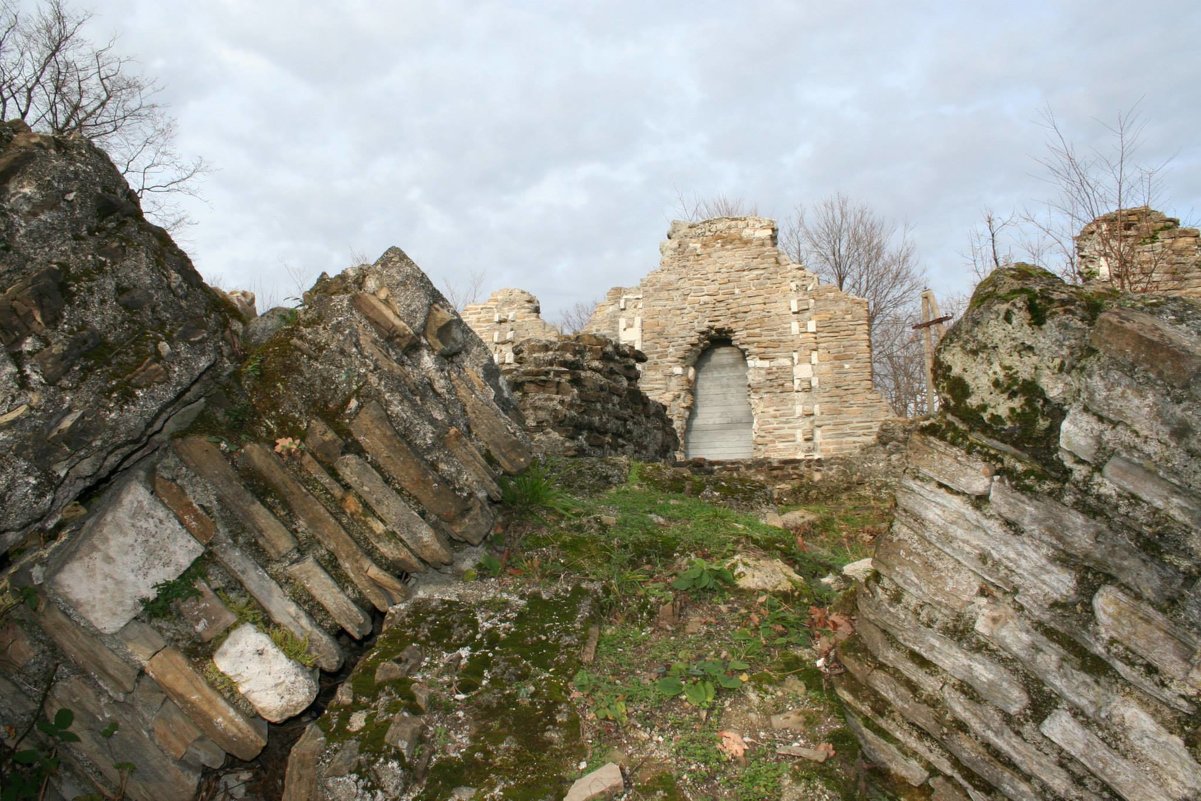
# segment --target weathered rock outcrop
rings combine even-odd
[[[581,334],[552,340],[526,339],[514,345],[512,362],[502,366],[503,376],[513,391],[533,441],[546,453],[569,456],[596,456],[621,455],[650,460],[671,458],[679,446],[677,435],[663,405],[650,399],[638,388],[638,363],[646,360],[644,355],[629,345],[619,345],[600,335]]]
[[[268,724],[304,711],[317,693],[316,670],[336,671],[344,661],[342,638],[360,639],[373,631],[373,618],[407,597],[410,576],[446,569],[460,544],[478,544],[492,529],[498,476],[527,466],[531,451],[490,353],[413,263],[398,249],[332,278],[324,276],[266,340],[229,370],[238,325],[164,233],[143,222],[135,201],[104,157],[85,143],[7,131],[1,161],[4,292],[0,323],[5,336],[3,510],[4,617],[0,620],[0,715],[22,732],[45,694],[44,714],[68,707],[79,742],[65,747],[64,794],[81,777],[138,801],[184,801],[194,795],[201,769],[221,765],[227,754],[248,761],[264,748]]]
[[[504,592],[480,584],[458,583],[427,587],[390,611],[372,653],[359,664],[322,717],[310,725],[289,758],[284,801],[384,801],[404,797],[447,798],[464,797],[559,798],[571,783],[562,770],[587,754],[576,710],[569,698],[595,608],[595,588],[563,586],[547,590],[511,587]]]
[[[944,411],[911,438],[908,474],[898,488],[896,521],[874,556],[878,573],[858,587],[858,636],[841,649],[846,672],[837,685],[866,754],[915,786],[928,785],[939,799],[1194,799],[1201,796],[1201,743],[1196,735],[1201,678],[1201,560],[1201,305],[1180,297],[1131,296],[1067,286],[1039,269],[1023,266],[996,272],[979,287],[966,314],[937,351],[937,379]]]
[[[104,154],[84,139],[51,137],[30,133],[20,122],[0,125],[0,345],[0,485],[5,491],[0,510],[0,552],[36,526],[51,526],[70,502],[186,422],[199,408],[202,394],[226,367],[233,343],[231,309],[208,287],[163,230],[143,220],[137,199]]]

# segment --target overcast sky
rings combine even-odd
[[[1101,125],[1137,102],[1145,125],[1140,157],[1150,164],[1166,160],[1162,209],[1196,223],[1201,197],[1201,2],[1046,2],[729,2],[279,2],[275,0],[107,0],[93,6],[95,35],[118,34],[121,48],[165,86],[161,98],[178,118],[180,150],[201,155],[215,168],[201,186],[205,202],[187,207],[196,223],[179,237],[203,275],[225,288],[248,288],[280,301],[316,278],[397,244],[440,284],[463,287],[483,271],[485,293],[506,285],[538,294],[549,320],[574,302],[599,298],[610,286],[635,284],[658,263],[658,247],[683,197],[737,197],[778,219],[840,191],[910,228],[931,285],[942,296],[971,286],[962,254],[985,206],[1004,213],[1049,195],[1034,158],[1044,152],[1040,110],[1051,107],[1067,133],[1082,146],[1109,142]]]

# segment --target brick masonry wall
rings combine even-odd
[[[728,339],[741,349],[747,359],[750,402],[754,416],[754,453],[757,458],[814,458],[852,452],[872,442],[881,421],[891,415],[873,388],[866,302],[820,283],[816,275],[787,260],[777,249],[775,221],[754,216],[674,223],[661,247],[662,264],[635,288],[614,288],[602,301],[586,329],[636,347],[647,355],[640,386],[649,396],[664,403],[682,441],[692,405],[696,360],[714,340]]]
[[[462,312],[462,318],[492,350],[495,360],[501,364],[513,363],[513,345],[524,339],[556,339],[559,335],[559,331],[540,317],[540,305],[538,299],[530,293],[520,289],[506,288],[495,291],[485,302],[466,306]]]

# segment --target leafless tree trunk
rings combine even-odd
[[[969,235],[969,251],[964,255],[978,283],[995,269],[1014,262],[1010,248],[1001,241],[1002,232],[1015,224],[1015,215],[1011,214],[1003,218],[996,214],[992,209],[986,208],[983,212],[982,227],[978,226],[973,228]]]
[[[820,202],[810,213],[799,207],[781,240],[785,253],[843,291],[868,301],[869,324],[873,327],[877,319],[894,314],[916,302],[925,280],[907,230],[890,223],[864,204],[854,203],[841,193]]]
[[[105,149],[142,200],[146,214],[170,230],[188,222],[175,201],[182,195],[194,195],[197,179],[208,169],[202,158],[186,159],[174,148],[175,122],[153,98],[161,87],[136,73],[132,59],[118,54],[113,39],[99,46],[88,40],[83,29],[92,15],[70,11],[62,0],[47,0],[32,15],[23,14],[16,3],[6,0],[0,7],[0,117],[6,120],[20,119],[39,132],[81,135]]]

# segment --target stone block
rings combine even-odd
[[[259,729],[247,718],[230,704],[197,673],[185,656],[176,649],[169,647],[159,652],[147,665],[147,671],[170,697],[203,733],[224,750],[242,760],[251,760],[261,751],[266,741]]]
[[[371,293],[358,292],[351,299],[352,304],[372,325],[382,338],[390,342],[403,351],[414,345],[418,340],[410,327],[382,300]]]
[[[333,553],[339,564],[366,598],[381,612],[404,596],[393,596],[369,576],[369,569],[375,566],[349,535],[316,498],[309,494],[299,482],[289,474],[271,451],[261,444],[253,443],[243,448],[247,465],[261,479],[277,492],[309,532]]]
[[[346,632],[356,639],[360,639],[372,630],[371,620],[342,590],[313,557],[307,555],[305,558],[287,568],[289,575],[301,584]]]
[[[46,711],[51,718],[61,708],[71,709],[76,717],[71,730],[81,739],[69,747],[84,755],[114,792],[122,780],[116,765],[123,762],[135,765],[136,769],[129,775],[125,797],[138,801],[191,801],[196,791],[199,775],[197,771],[182,764],[161,750],[153,740],[143,720],[129,705],[116,702],[79,677],[71,677],[58,682],[51,691]],[[104,737],[100,732],[115,722],[117,731],[110,737]]]
[[[1162,477],[1147,467],[1132,460],[1119,456],[1114,456],[1106,464],[1102,472],[1104,477],[1114,485],[1149,504],[1196,531],[1201,531],[1201,503],[1195,494]]]
[[[1170,796],[1162,787],[1155,786],[1142,767],[1114,751],[1096,734],[1077,721],[1067,710],[1061,708],[1054,711],[1039,725],[1040,732],[1074,757],[1127,801],[1184,801],[1181,797]]]
[[[179,609],[182,615],[191,625],[203,642],[209,642],[237,622],[237,618],[213,592],[205,581],[197,581],[195,587],[200,593],[199,597],[185,599],[179,603]]]
[[[270,638],[251,624],[244,624],[232,631],[212,657],[219,669],[233,680],[240,691],[264,719],[277,723],[298,714],[310,705],[316,697],[318,688],[312,671],[289,658]]]
[[[316,723],[312,723],[305,730],[290,752],[288,757],[282,801],[322,801],[323,797],[318,781],[317,762],[325,746],[325,737]]]
[[[49,581],[50,586],[70,603],[77,612],[104,634],[115,633],[142,611],[142,599],[156,596],[155,584],[175,579],[203,552],[203,548],[137,479],[130,479],[117,488],[107,497],[64,556],[59,558]]]
[[[411,552],[427,563],[437,566],[449,564],[452,557],[447,542],[415,512],[403,500],[365,460],[353,455],[343,455],[336,463],[336,468],[340,476],[362,496],[390,530],[400,537]]]
[[[216,527],[212,520],[193,503],[182,488],[156,473],[154,477],[154,490],[160,501],[173,512],[181,524],[202,544],[208,544],[216,533]]]
[[[929,773],[918,763],[904,754],[890,742],[872,731],[855,715],[846,713],[846,722],[860,743],[865,757],[871,762],[880,766],[915,787],[922,785],[929,777]]]
[[[1136,655],[1156,666],[1164,675],[1174,680],[1190,684],[1193,691],[1201,690],[1201,676],[1195,671],[1201,652],[1196,636],[1178,627],[1158,611],[1114,586],[1108,585],[1100,588],[1094,596],[1092,605],[1102,636],[1121,642]]]
[[[193,742],[201,736],[201,732],[173,701],[168,700],[161,704],[152,719],[151,730],[158,745],[168,754],[177,760],[182,760]]]
[[[528,446],[512,429],[511,424],[494,404],[481,398],[468,382],[473,376],[465,378],[453,373],[451,377],[456,396],[463,405],[469,421],[472,435],[484,445],[504,471],[509,474],[519,473],[527,467],[532,459],[532,454]]]
[[[1116,308],[1104,312],[1098,319],[1090,337],[1090,345],[1112,358],[1127,362],[1154,375],[1169,385],[1182,388],[1195,385],[1201,373],[1201,349],[1189,335],[1156,316],[1134,309]]]
[[[990,497],[991,509],[1017,526],[1024,534],[1036,537],[1062,550],[1095,569],[1111,573],[1147,597],[1164,601],[1177,595],[1183,579],[1167,565],[1150,559],[1101,520],[1086,515],[1045,496],[1019,492],[1006,481],[1000,480],[994,484]]]
[[[989,493],[995,471],[993,466],[947,443],[929,436],[915,433],[910,440],[908,455],[912,467],[943,485],[958,492],[975,496],[983,496]]]
[[[443,358],[449,358],[462,350],[470,330],[457,314],[438,303],[433,303],[429,309],[424,328],[424,337],[431,347]]]
[[[620,768],[617,764],[610,762],[575,781],[564,797],[564,801],[592,801],[620,793],[624,788],[624,781]]]
[[[174,450],[189,468],[213,487],[222,502],[238,520],[252,528],[264,550],[273,558],[281,557],[295,548],[295,538],[249,491],[218,449],[212,444],[201,438],[192,437],[176,440],[173,444]]]
[[[316,657],[318,667],[326,671],[335,671],[341,666],[343,657],[337,643],[313,621],[306,611],[297,604],[258,564],[224,537],[220,537],[213,542],[213,553],[225,568],[263,607],[274,622],[292,631],[296,636],[308,640],[310,652]]]
[[[473,544],[478,544],[490,529],[492,518],[481,509],[477,500],[461,498],[449,483],[435,472],[395,431],[382,407],[372,402],[365,405],[351,423],[351,429],[356,439],[387,474],[429,512],[444,522],[457,537]]]
[[[860,613],[914,652],[937,665],[951,675],[970,686],[989,702],[1014,715],[1027,706],[1029,699],[1019,680],[998,663],[982,654],[969,650],[955,640],[926,627],[894,607],[877,599],[871,591],[861,591],[858,596]]]
[[[419,717],[408,716],[402,713],[394,717],[385,735],[385,742],[397,749],[404,756],[406,766],[412,766],[417,752],[423,741],[426,728],[424,721]]]
[[[59,646],[79,668],[94,675],[111,694],[119,696],[133,691],[139,670],[119,657],[93,635],[79,626],[50,600],[44,600],[34,616],[35,621]]]

